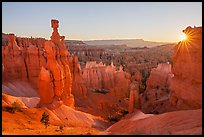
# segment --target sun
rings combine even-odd
[[[180,40],[183,41],[185,41],[187,39],[187,35],[184,33],[182,33],[181,37],[180,35]]]

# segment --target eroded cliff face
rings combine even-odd
[[[101,63],[97,64],[96,62],[88,62],[83,70],[82,78],[86,81],[86,84],[90,91],[96,92],[99,90],[106,92],[106,91],[111,95],[115,97],[128,97],[129,93],[130,75],[122,70],[122,67],[118,68],[120,69],[118,71],[115,66],[112,64],[108,66],[105,65]]]
[[[81,97],[87,97],[87,92],[88,86],[87,88],[86,82],[82,77],[82,71],[79,63],[78,58],[77,56],[72,55],[70,56],[69,57],[69,64],[72,77],[72,92],[74,96]]]
[[[119,68],[117,68],[112,64],[108,66],[102,63],[91,62],[87,62],[85,68],[81,70],[79,65],[73,65],[76,64],[70,65],[73,68],[71,69],[73,76],[73,94],[75,97],[75,104],[78,109],[95,115],[99,115],[106,118],[113,116],[115,116],[121,111],[127,111],[128,106],[128,102],[127,98],[129,97],[129,95],[130,75],[122,70],[122,66]],[[77,57],[74,57],[76,61],[73,61],[73,57],[71,60],[70,58],[70,63],[72,62],[78,62],[78,61]]]
[[[24,61],[24,59],[22,55],[23,53],[22,49],[17,45],[15,36],[13,35],[15,34],[9,34],[8,37],[8,46],[2,46],[2,58],[3,76],[3,81],[5,81],[13,79],[27,79],[26,68]]]
[[[187,39],[178,43],[174,50],[172,71],[174,75],[170,82],[170,98],[171,104],[175,106],[179,109],[197,109],[202,107],[202,27],[195,27],[193,28],[189,26],[189,27],[182,31],[187,35]]]
[[[141,110],[146,113],[162,113],[175,110],[175,108],[170,104],[169,99],[169,82],[173,75],[171,71],[171,64],[167,63],[162,63],[164,64],[158,64],[157,68],[153,68],[151,71],[150,75],[146,82],[146,88],[145,93],[140,95],[141,101]]]
[[[8,43],[6,46],[2,46],[2,62],[3,70],[2,75],[3,82],[9,82],[17,80],[22,81],[26,81],[30,83],[37,91],[38,88],[38,77],[41,67],[45,65],[45,60],[42,56],[42,49],[44,46],[45,39],[41,39],[37,38],[33,39],[34,38],[16,38],[14,34],[8,34],[7,37],[6,41],[8,41]]]

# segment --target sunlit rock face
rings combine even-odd
[[[107,66],[102,63],[97,64],[96,62],[89,62],[85,64],[87,65],[86,66],[83,70],[82,78],[86,81],[86,84],[89,89],[90,90],[92,91],[100,89],[103,90],[108,90],[106,91],[110,93],[109,94],[115,97],[128,97],[129,92],[130,76],[129,74],[123,71],[121,67],[117,70],[113,63],[111,65]]]
[[[27,46],[27,50],[26,52],[27,56],[25,58],[25,62],[27,69],[27,74],[29,82],[37,88],[38,82],[38,77],[40,70],[41,67],[45,65],[45,59],[41,56],[39,55],[43,53],[42,52],[39,48],[34,45],[30,44],[28,48]]]
[[[128,112],[131,113],[135,110],[133,109],[140,109],[140,105],[139,90],[139,82],[136,82],[136,81],[130,84],[130,90],[129,103]]]
[[[23,38],[15,37],[14,34],[8,34],[10,35],[6,35],[5,41],[8,41],[6,45],[2,46],[2,65],[4,69],[2,73],[3,77],[2,75],[3,82],[15,81],[16,80],[25,81],[29,82],[36,90],[38,87],[38,77],[41,67],[45,65],[45,60],[42,56],[42,49],[44,46],[45,39],[37,38]]]
[[[81,70],[80,65],[79,65],[77,56],[72,56],[68,59],[70,59],[70,65],[72,74],[73,84],[73,94],[77,96],[82,96],[87,97],[88,91],[94,92],[100,90],[102,92],[110,94],[111,96],[118,97],[128,97],[129,93],[130,75],[122,70],[122,65],[117,71],[117,68],[112,64],[107,66],[101,62],[100,63],[92,62],[87,62],[85,68]]]
[[[21,48],[17,45],[16,40],[16,38],[14,34],[9,34],[8,37],[8,46],[2,46],[2,57],[3,75],[3,81],[8,81],[13,79],[17,79],[20,80],[22,79],[27,80],[26,67],[24,63],[24,59],[22,55],[23,52]]]
[[[88,90],[86,83],[86,79],[85,81],[82,77],[82,72],[78,59],[78,57],[74,55],[70,55],[72,56],[69,56],[69,63],[72,79],[72,94],[77,97],[87,97],[87,88]]]
[[[174,110],[173,108],[174,107],[170,105],[169,98],[169,82],[173,75],[171,71],[171,64],[167,63],[162,63],[164,64],[158,64],[157,68],[153,68],[151,71],[149,78],[147,80],[146,85],[146,89],[144,93],[145,94],[141,94],[141,110],[146,113],[161,113]]]
[[[5,84],[11,82],[20,81],[24,81],[30,83],[38,93],[39,97],[41,98],[38,106],[42,106],[50,105],[51,108],[58,105],[63,103],[68,106],[74,107],[74,98],[71,93],[72,85],[72,81],[71,74],[69,66],[68,51],[65,46],[64,41],[65,37],[59,35],[57,28],[59,22],[55,20],[52,20],[53,33],[49,42],[44,39],[38,38],[16,38],[13,33],[8,35],[7,39],[4,38],[7,44],[7,45],[2,46],[2,67],[3,81]],[[28,94],[31,91],[27,90]],[[53,104],[54,101],[54,106],[49,104]]]
[[[46,62],[45,58],[42,56],[44,45],[44,44],[46,40],[42,38],[22,38],[18,37],[17,36],[16,41],[18,45],[22,50],[22,54],[20,56],[24,57],[23,58],[26,69],[25,71],[27,75],[27,80],[37,91],[38,87],[38,77],[42,66],[45,66]]]
[[[46,106],[46,105],[51,108],[54,108],[62,103],[68,106],[74,107],[74,98],[72,94],[71,93],[72,85],[72,81],[71,74],[69,66],[68,51],[65,46],[64,43],[64,36],[60,36],[58,32],[58,26],[59,21],[55,20],[52,20],[51,23],[53,30],[54,30],[51,37],[51,40],[45,42],[44,51],[43,55],[44,55],[46,59],[46,63],[45,67],[42,67],[39,76],[39,90],[38,90],[40,98],[40,102],[39,102],[38,106]]]
[[[75,98],[75,105],[79,110],[83,111],[106,118],[114,117],[114,116],[118,117],[120,114],[122,117],[121,111],[127,111],[128,107],[128,102],[127,98],[129,98],[130,79],[131,79],[130,75],[122,70],[122,66],[118,68],[116,67],[115,67],[113,63],[110,65],[106,66],[106,65],[102,63],[92,62],[87,62],[84,69],[81,69],[79,64],[76,62],[78,62],[78,58],[74,56],[73,55],[71,59],[69,57],[71,66],[70,64],[71,71],[73,75],[73,83],[72,92]]]
[[[148,79],[146,83],[148,85],[147,87],[147,91],[150,88],[155,88],[159,86],[163,86],[166,85],[167,81],[168,82],[169,75],[170,76],[172,75],[171,68],[171,64],[167,63],[166,64],[164,63],[162,64],[158,64],[157,68],[153,68],[151,71],[150,77]],[[155,78],[158,77],[160,78]]]
[[[87,62],[85,68],[81,70],[80,65],[79,65],[77,56],[72,56],[68,59],[70,60],[70,65],[72,74],[73,84],[73,94],[77,96],[80,96],[87,97],[87,91],[103,90],[104,92],[107,91],[110,95],[120,97],[127,97],[129,88],[130,79],[130,75],[122,70],[122,66],[121,66],[118,71],[115,66],[112,64],[108,66],[107,66],[101,62],[100,63],[92,62]]]
[[[170,98],[171,104],[176,106],[177,108],[182,109],[194,109],[201,108],[202,106],[202,27],[195,27],[193,28],[189,26],[184,30],[182,31],[187,35],[187,39],[178,43],[174,50],[172,71],[174,75],[170,82]]]

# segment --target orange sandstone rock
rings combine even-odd
[[[130,87],[130,91],[129,104],[129,108],[128,109],[129,113],[132,113],[133,112],[135,108],[140,109],[140,105],[139,92],[139,86],[138,82],[133,82],[135,83],[131,83]]]
[[[72,80],[69,66],[68,57],[68,52],[65,46],[64,41],[65,36],[60,36],[57,29],[58,27],[58,23],[60,23],[56,20],[51,20],[53,30],[54,30],[51,37],[51,41],[46,41],[45,44],[44,48],[45,52],[44,56],[46,57],[46,64],[45,68],[50,72],[45,74],[51,76],[47,76],[49,82],[51,77],[54,91],[54,97],[52,97],[52,103],[49,104],[49,107],[52,108],[58,107],[62,103],[68,106],[74,107],[74,97],[71,93],[72,85]],[[41,71],[39,78],[39,93],[40,95],[40,92],[44,92],[49,93],[49,91],[43,91],[49,89],[43,89],[43,86],[40,86],[41,85],[43,85],[42,80],[41,80],[44,75],[45,71]],[[43,94],[44,97],[47,94]],[[42,103],[42,105],[46,105],[44,104]],[[40,98],[43,99],[43,97]]]
[[[28,82],[37,90],[38,88],[38,76],[42,66],[45,66],[45,61],[42,55],[42,49],[44,46],[45,39],[39,38],[25,38],[15,37],[13,33],[6,36],[8,36],[8,44],[4,46],[2,46],[2,62],[4,66],[3,79],[3,81],[13,81],[18,80]]]
[[[17,45],[15,35],[13,34],[9,34],[8,37],[8,46],[2,47],[2,62],[4,66],[4,71],[3,80],[21,79],[23,79],[25,80],[27,76],[26,75],[26,66],[25,66],[23,57],[21,56],[22,52],[22,49]]]
[[[165,63],[157,65],[157,68],[153,68],[151,71],[150,75],[146,82],[146,89],[144,93],[144,94],[139,95],[141,96],[141,108],[143,112],[148,113],[161,113],[170,111],[174,110],[174,107],[170,105],[169,98],[169,82],[172,77],[171,66],[171,64]]]
[[[178,43],[174,50],[173,59],[173,64],[172,71],[174,75],[174,76],[170,81],[170,98],[171,104],[175,105],[178,109],[197,109],[202,107],[202,27],[195,27],[193,28],[189,26],[189,27],[182,31],[187,35],[187,39]]]
[[[51,38],[52,42],[55,44],[59,45],[60,43],[60,34],[58,32],[59,23],[58,25],[59,21],[57,20],[52,19],[51,22],[51,27],[53,28],[53,32]]]
[[[55,93],[54,92],[54,87],[53,80],[51,76],[51,73],[43,67],[42,67],[40,72],[39,79],[39,90],[38,92],[40,99],[39,107],[41,105],[48,104],[52,103]]]

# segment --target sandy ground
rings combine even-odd
[[[107,128],[108,124],[103,118],[94,116],[90,114],[75,110],[71,108],[64,105],[63,105],[58,108],[54,110],[52,110],[45,108],[34,108],[38,102],[39,100],[38,98],[34,97],[30,98],[24,97],[16,97],[8,95],[4,93],[2,93],[2,107],[11,106],[13,102],[17,102],[21,103],[21,108],[22,112],[15,111],[17,112],[13,113],[10,113],[6,111],[2,111],[2,134],[50,134],[48,135],[57,134],[105,134],[101,131],[103,131]],[[50,124],[47,128],[40,122],[42,115],[45,111],[50,117]],[[60,131],[58,127],[63,126],[63,130]]]
[[[48,112],[46,113],[50,114],[49,110],[48,110],[44,108],[26,108],[22,109],[22,112],[15,112],[14,114],[7,112],[3,111],[2,114],[2,133],[3,135],[8,134],[17,134],[21,135],[30,134],[36,135],[45,134],[49,135],[56,134],[105,134],[102,132],[104,129],[97,128],[93,126],[94,127],[84,124],[85,125],[80,125],[76,122],[77,123],[71,122],[67,122],[66,124],[57,118],[50,115],[50,124],[46,129],[45,127],[40,121],[43,112]],[[58,130],[60,125],[64,127],[62,131]]]
[[[36,107],[38,103],[40,100],[40,98],[38,97],[17,97],[9,95],[5,93],[2,93],[2,101],[4,101],[5,105],[12,105],[13,102],[17,102],[22,105],[21,106],[21,107],[26,108],[32,108]],[[1,105],[4,106],[4,104]]]

